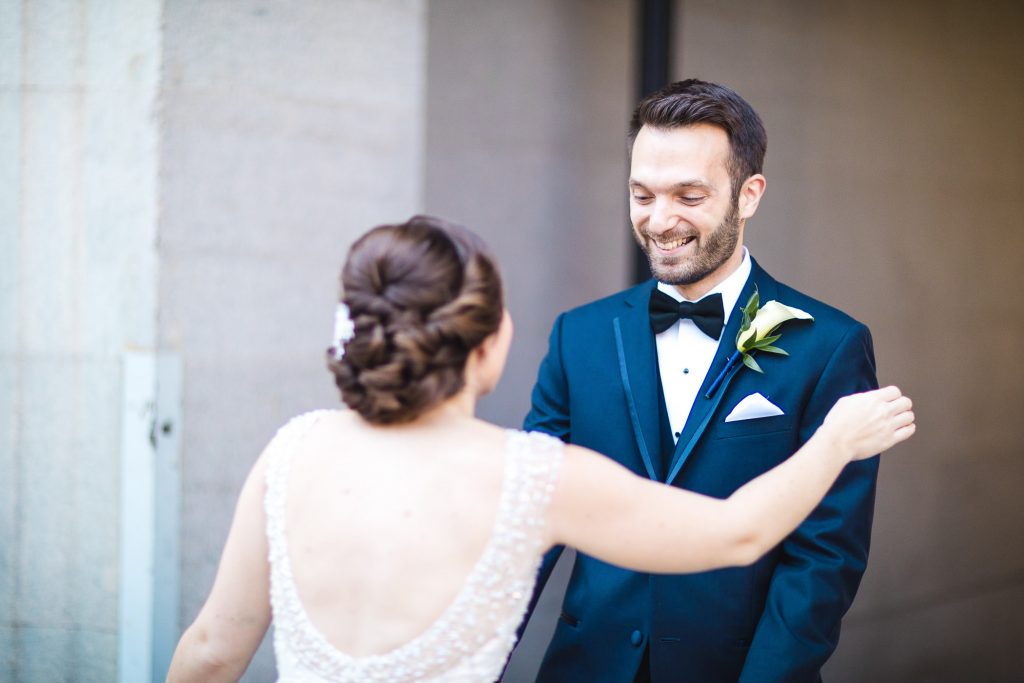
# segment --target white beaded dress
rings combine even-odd
[[[271,600],[274,624],[274,646],[280,683],[319,683],[330,681],[354,683],[422,681],[431,682],[487,683],[497,680],[515,643],[516,630],[523,618],[534,586],[543,550],[543,528],[545,511],[556,482],[564,444],[550,436],[509,430],[506,446],[504,475],[494,530],[482,554],[452,603],[435,622],[416,638],[384,654],[354,658],[334,648],[312,624],[298,596],[291,569],[285,531],[285,516],[288,473],[295,447],[318,418],[329,411],[314,411],[293,419],[280,430],[268,453],[265,505],[271,574]]]

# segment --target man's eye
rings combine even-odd
[[[702,196],[682,196],[683,201],[690,203],[695,203],[703,200],[705,198]]]
[[[650,200],[650,196],[644,195],[634,194],[633,197],[634,201],[641,202]]]

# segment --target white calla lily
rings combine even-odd
[[[813,316],[802,310],[782,304],[775,299],[766,303],[759,309],[751,322],[749,329],[740,334],[737,340],[737,347],[742,350],[748,348],[751,342],[758,342],[771,335],[773,331],[785,322],[795,319],[813,320]]]
[[[710,399],[737,365],[741,364],[759,373],[764,372],[754,358],[753,353],[765,353],[786,356],[790,355],[783,349],[772,345],[782,336],[776,330],[787,321],[797,319],[814,321],[813,316],[803,310],[782,304],[774,299],[759,308],[759,294],[756,288],[747,303],[741,310],[743,317],[743,323],[736,339],[736,350],[707,391],[705,397]]]

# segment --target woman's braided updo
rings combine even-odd
[[[329,350],[328,364],[345,403],[371,423],[388,424],[410,421],[459,392],[464,384],[464,372],[469,352],[497,330],[503,315],[502,283],[494,260],[482,240],[468,229],[432,217],[416,215],[404,224],[378,226],[354,243],[341,273],[343,303],[347,305],[355,328],[354,335],[344,346],[344,356],[338,360]]]

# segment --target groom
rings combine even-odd
[[[766,187],[762,167],[767,138],[760,118],[743,98],[721,85],[689,79],[664,88],[641,101],[631,123],[630,213],[634,236],[648,257],[655,279],[560,315],[554,325],[549,350],[540,368],[525,426],[599,451],[643,477],[722,498],[791,455],[812,435],[839,396],[877,387],[871,337],[864,324],[771,278],[742,246],[746,223],[755,213]],[[790,537],[754,565],[690,575],[651,575],[628,571],[578,554],[552,642],[544,658],[538,680],[554,682],[797,682],[821,680],[819,671],[838,643],[841,619],[852,602],[867,561],[878,458],[849,465],[824,501]],[[786,322],[773,345],[789,353],[754,352],[751,360],[763,373],[733,359],[744,306],[756,291],[762,304],[774,300],[809,313],[814,319]],[[557,549],[544,558],[538,594],[561,551]]]

